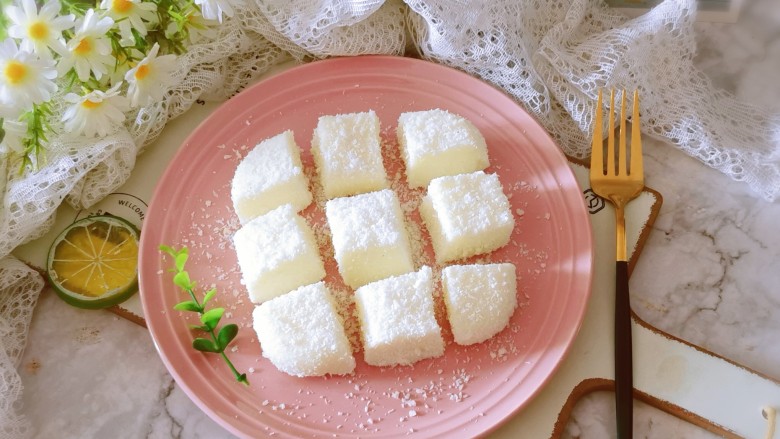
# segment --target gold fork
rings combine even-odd
[[[639,103],[638,92],[634,91],[633,100],[632,128],[630,150],[626,147],[626,94],[624,90],[621,97],[619,148],[615,151],[615,122],[614,111],[615,89],[610,91],[609,120],[609,128],[605,161],[604,144],[602,130],[602,92],[599,90],[594,123],[590,172],[591,187],[595,193],[611,202],[615,208],[616,230],[616,287],[615,310],[615,382],[617,438],[628,439],[632,438],[633,418],[633,399],[631,315],[628,281],[628,269],[624,210],[627,203],[639,195],[644,186],[641,139],[639,120]]]

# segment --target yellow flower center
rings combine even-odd
[[[101,106],[103,102],[101,101],[97,102],[89,100],[90,99],[86,99],[80,104],[85,108],[90,109],[94,109],[99,107]]]
[[[146,77],[147,77],[150,72],[150,68],[149,68],[148,64],[143,64],[139,66],[138,67],[134,75],[135,79],[138,80],[142,80]]]
[[[18,61],[12,60],[6,64],[3,74],[9,84],[16,85],[24,81],[28,74],[28,67],[24,64]]]
[[[31,24],[28,29],[28,33],[31,39],[36,40],[44,40],[48,38],[49,34],[49,28],[47,23],[40,21],[36,21]]]
[[[73,53],[80,55],[85,55],[89,54],[92,50],[92,45],[88,38],[84,38],[79,41],[78,45],[73,49]]]
[[[123,14],[127,14],[133,7],[133,3],[128,0],[112,0],[112,10],[118,13]]]

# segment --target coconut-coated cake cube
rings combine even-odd
[[[514,218],[511,212],[509,203],[496,174],[486,174],[482,170],[473,173],[439,177],[431,181],[419,209],[422,218],[430,234],[437,262],[443,263],[493,251],[507,244],[514,227]]]
[[[442,271],[442,279],[443,295],[451,328],[455,342],[461,345],[469,345],[484,341],[494,336],[506,327],[517,305],[517,283],[515,266],[510,263],[496,263],[492,264],[455,265],[445,267]]]
[[[339,375],[351,373],[355,367],[355,361],[339,315],[330,292],[323,282],[303,286],[293,291],[265,302],[253,310],[253,325],[262,349],[262,355],[267,358],[280,370],[290,375],[299,376],[320,376],[328,374]]]
[[[483,170],[489,166],[488,152],[485,140],[480,131],[466,118],[441,109],[402,113],[398,118],[397,136],[406,168],[407,181],[410,187],[425,187],[433,178]]]
[[[259,142],[241,161],[237,167],[231,185],[231,196],[234,208],[241,223],[244,224],[256,217],[287,203],[291,204],[299,211],[307,207],[312,200],[300,157],[300,150],[294,139],[293,132],[289,130]]]
[[[388,187],[388,181],[382,159],[380,135],[380,122],[374,111],[321,116],[314,131],[311,146],[314,159],[325,197],[329,199],[384,189]]]
[[[444,351],[444,344],[434,312],[432,271],[430,267],[424,266],[418,271],[380,280],[366,285],[358,289],[355,294],[356,307],[360,323],[364,352],[364,358],[367,364],[378,366],[408,365],[423,359],[441,356]]]
[[[243,280],[252,302],[259,303],[288,292],[298,287],[322,280],[325,275],[324,267],[313,232],[304,219],[296,213],[295,209],[291,204],[286,204],[252,220],[240,228],[232,237]]]
[[[391,189],[383,190],[329,200],[326,204],[326,216],[331,232],[335,256],[339,271],[345,283],[351,287],[356,288],[379,279],[414,271],[414,265],[407,231],[398,198]]]

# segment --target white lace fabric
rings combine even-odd
[[[596,91],[601,88],[640,90],[643,133],[663,138],[709,166],[745,183],[766,200],[773,201],[780,195],[780,116],[736,100],[732,95],[719,90],[692,64],[696,49],[694,36],[695,0],[667,0],[643,16],[630,20],[595,0],[492,0],[488,1],[414,0],[244,0],[234,15],[223,22],[214,41],[193,46],[179,60],[174,84],[164,100],[129,115],[127,124],[99,142],[54,135],[45,161],[37,172],[18,174],[18,162],[0,160],[0,190],[3,205],[0,214],[0,332],[12,334],[0,338],[0,374],[0,437],[22,437],[30,431],[16,405],[22,386],[15,369],[25,342],[29,319],[43,283],[39,276],[9,255],[19,245],[44,234],[51,225],[58,206],[64,201],[77,208],[88,208],[124,183],[134,168],[136,156],[158,136],[168,121],[187,111],[196,100],[225,100],[273,66],[288,59],[305,62],[328,57],[373,54],[403,55],[410,47],[419,57],[462,70],[504,89],[551,133],[566,154],[580,158],[588,157]]]
[[[33,311],[44,282],[39,274],[21,262],[10,257],[0,259],[0,341],[0,401],[0,438],[19,438],[28,437],[32,430],[18,406],[22,396],[22,385],[21,378],[16,369],[21,359],[26,343],[26,337]]]

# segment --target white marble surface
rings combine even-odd
[[[743,184],[735,182],[660,141],[645,140],[644,151],[647,184],[660,192],[664,198],[663,206],[630,281],[633,308],[640,317],[654,326],[780,381],[780,271],[776,268],[780,258],[780,235],[777,231],[780,218],[780,202],[768,203],[758,198]],[[775,0],[746,1],[738,22],[731,24],[713,23],[697,24],[698,64],[718,86],[734,93],[739,98],[780,112],[780,85],[777,74],[780,68],[780,4]],[[613,395],[600,392],[580,400],[564,437],[579,438],[614,438]],[[659,438],[703,438],[718,437],[643,404],[636,403],[636,437]]]
[[[780,381],[780,269],[780,236],[777,232],[780,202],[768,203],[756,197],[743,183],[736,183],[659,141],[645,139],[646,183],[664,195],[663,207],[631,279],[632,304],[639,317],[657,327]],[[199,410],[176,385],[158,357],[147,330],[107,312],[88,312],[69,307],[47,291],[43,293],[34,315],[28,345],[20,369],[24,385],[23,411],[35,425],[37,438],[171,438],[219,438],[231,436]],[[736,93],[740,98],[780,110],[780,84],[777,79],[780,68],[780,3],[776,0],[747,0],[739,21],[734,24],[697,24],[699,48],[698,65],[721,87]],[[601,392],[585,397],[576,407],[564,437],[579,438],[613,438],[614,432],[612,394]],[[663,438],[705,438],[713,435],[645,404],[636,403],[636,437]]]

